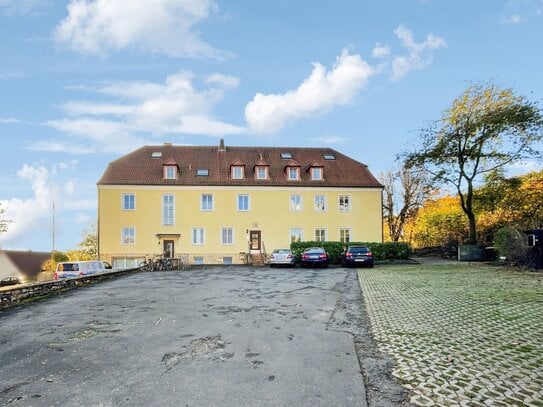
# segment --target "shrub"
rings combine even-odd
[[[299,261],[302,253],[306,248],[313,247],[323,247],[329,255],[330,263],[335,264],[341,264],[341,256],[345,248],[350,245],[359,245],[366,246],[372,251],[375,260],[404,259],[408,259],[411,253],[411,248],[407,243],[401,242],[386,242],[382,243],[372,242],[351,242],[347,244],[340,242],[324,242],[309,241],[305,242],[295,242],[291,244],[291,249],[296,257],[297,261]]]
[[[525,236],[523,232],[513,227],[506,227],[498,230],[495,234],[494,239],[494,243],[498,250],[499,255],[510,261],[518,261],[522,260],[526,253],[525,240]]]

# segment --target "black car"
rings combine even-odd
[[[20,281],[18,277],[6,277],[0,280],[0,287],[7,286],[15,285],[20,284]]]
[[[366,266],[373,267],[373,255],[368,247],[364,246],[348,246],[345,250],[342,257],[342,264],[345,266],[360,266],[364,265]]]
[[[324,249],[320,247],[313,247],[305,249],[301,256],[301,266],[304,267],[313,265],[318,266],[328,267],[329,259],[328,255]]]

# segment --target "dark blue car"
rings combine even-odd
[[[317,266],[328,267],[329,259],[328,255],[324,249],[320,247],[314,247],[305,249],[301,256],[301,267],[312,266]]]
[[[347,267],[348,266],[353,266],[357,267],[360,266],[364,266],[373,267],[373,255],[368,247],[364,246],[348,246],[345,250],[342,257],[342,264]]]

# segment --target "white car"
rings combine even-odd
[[[295,257],[290,249],[275,249],[270,256],[270,267],[274,267],[276,265],[282,265],[295,266]]]
[[[54,279],[79,277],[108,271],[112,271],[112,266],[108,263],[104,261],[74,261],[70,262],[62,262],[57,265],[57,268],[54,274]]]

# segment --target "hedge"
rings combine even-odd
[[[306,242],[297,242],[291,243],[291,249],[299,262],[301,254],[306,248],[313,247],[323,247],[328,254],[330,259],[330,263],[335,264],[341,264],[341,256],[345,247],[349,245],[356,245],[367,246],[373,254],[375,260],[406,259],[411,255],[411,248],[407,243],[401,242],[387,242],[383,243],[371,242],[349,242],[348,244],[340,242],[333,242],[329,241],[325,242],[308,241]]]

